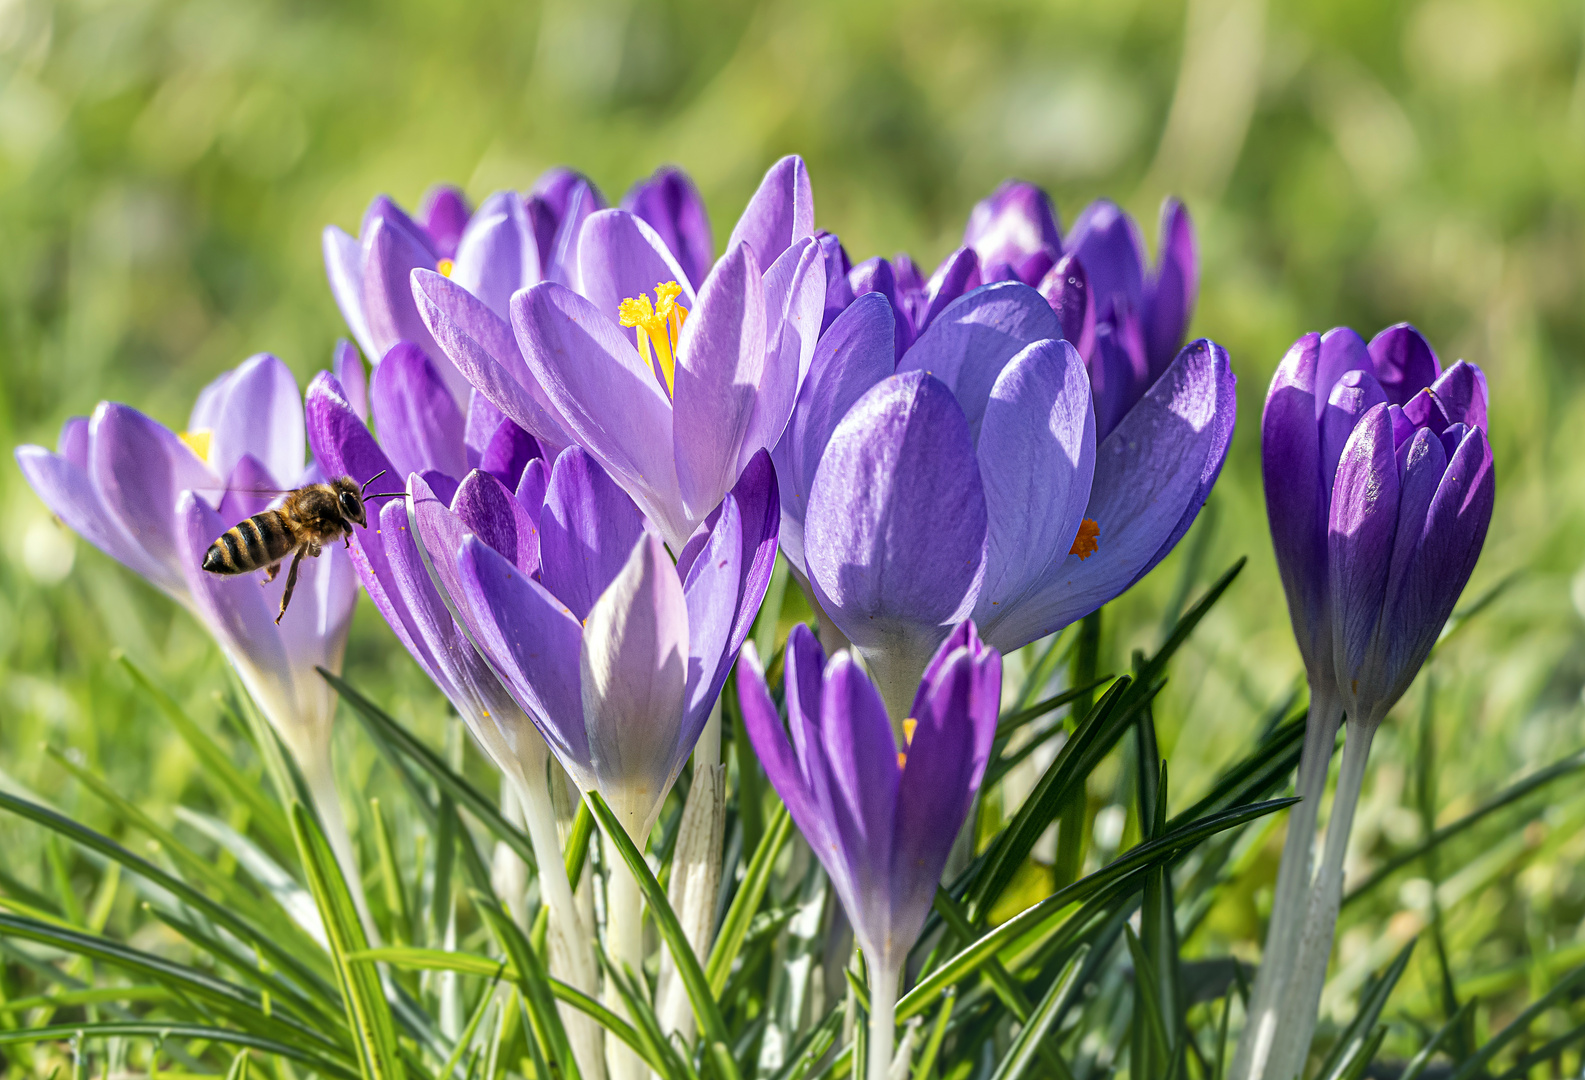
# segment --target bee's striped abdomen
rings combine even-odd
[[[292,536],[280,511],[268,510],[243,521],[225,533],[208,548],[201,568],[212,573],[231,575],[247,573],[277,563],[295,547]]]

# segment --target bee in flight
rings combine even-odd
[[[263,568],[267,573],[265,584],[274,581],[286,556],[293,555],[275,623],[279,624],[292,596],[303,557],[318,557],[323,547],[340,538],[349,547],[353,524],[367,528],[365,498],[394,497],[405,493],[384,493],[366,497],[367,487],[384,474],[383,470],[360,487],[350,476],[289,491],[278,508],[268,509],[240,522],[213,542],[207,550],[200,568],[219,575],[241,575]]]

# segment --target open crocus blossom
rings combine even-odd
[[[631,497],[676,552],[739,479],[751,458],[780,438],[815,346],[825,302],[825,261],[812,235],[813,207],[807,174],[799,158],[786,158],[771,169],[728,240],[727,251],[701,282],[694,280],[657,229],[637,213],[617,209],[593,213],[581,227],[573,287],[547,280],[512,297],[509,324],[452,279],[420,268],[412,273],[413,294],[428,329],[454,364],[499,410],[545,443],[573,442],[587,450]],[[668,228],[697,270],[704,241],[693,214],[678,211]],[[635,199],[635,208],[692,205],[674,187]]]
[[[443,186],[429,193],[416,220],[387,196],[379,196],[368,206],[357,238],[332,225],[323,232],[324,258],[332,292],[359,346],[376,366],[400,340],[416,345],[436,362],[458,402],[466,405],[469,387],[436,344],[415,308],[409,279],[412,269],[420,267],[448,275],[504,317],[507,301],[515,291],[542,280],[565,280],[583,219],[605,205],[601,194],[585,177],[564,168],[548,171],[526,196],[514,191],[497,191],[471,212],[459,190]]]
[[[971,622],[962,621],[940,646],[915,689],[899,743],[883,700],[856,660],[845,650],[828,659],[811,632],[800,623],[788,636],[784,680],[790,742],[769,691],[758,656],[747,645],[738,685],[745,729],[778,794],[829,875],[866,957],[870,988],[870,1078],[885,1078],[890,1068],[897,986],[907,954],[922,930],[950,852],[981,781],[995,733],[1000,699],[1001,656],[981,643]]]
[[[1300,338],[1274,375],[1263,416],[1263,464],[1269,521],[1295,633],[1309,678],[1311,705],[1296,791],[1303,799],[1292,812],[1262,965],[1234,1076],[1286,1078],[1298,1071],[1308,1050],[1340,901],[1343,857],[1373,733],[1422,666],[1475,566],[1491,518],[1495,489],[1492,456],[1486,434],[1487,388],[1481,369],[1462,360],[1443,372],[1432,348],[1412,325],[1398,324],[1366,343],[1348,327]],[[1338,727],[1346,713],[1349,727],[1321,863],[1312,880],[1315,823]]]
[[[334,697],[315,667],[339,672],[356,594],[355,576],[339,543],[304,561],[289,611],[275,623],[286,575],[262,586],[257,575],[221,576],[201,570],[206,548],[232,526],[269,506],[277,493],[331,476],[316,463],[305,467],[303,404],[293,375],[277,357],[262,353],[219,377],[202,391],[180,436],[129,406],[103,401],[90,417],[67,420],[56,454],[37,446],[20,446],[15,453],[26,479],[51,510],[84,539],[138,573],[190,611],[212,634],[258,706],[289,748],[308,782],[331,841],[360,902],[362,895],[329,764]]]
[[[1038,292],[1018,281],[981,286],[946,307],[892,371],[893,312],[880,296],[861,296],[834,321],[817,346],[791,423],[776,451],[789,559],[806,575],[824,612],[862,652],[893,710],[903,707],[926,662],[954,623],[971,614],[987,642],[1005,653],[1062,628],[1120,594],[1167,555],[1195,518],[1224,461],[1235,413],[1234,380],[1225,351],[1204,339],[1187,346],[1106,438],[1097,442],[1089,379],[1054,310]]]

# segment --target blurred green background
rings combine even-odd
[[[431,182],[459,182],[475,200],[565,162],[587,171],[612,199],[660,163],[679,163],[697,179],[722,239],[765,168],[781,153],[803,153],[813,175],[818,225],[839,233],[856,259],[907,250],[928,266],[954,247],[971,205],[1009,174],[1046,184],[1067,223],[1090,198],[1107,193],[1141,216],[1153,244],[1156,207],[1167,192],[1187,199],[1203,246],[1202,295],[1191,333],[1224,343],[1241,380],[1238,438],[1213,500],[1181,551],[1108,612],[1107,666],[1120,671],[1132,647],[1153,644],[1185,584],[1202,585],[1240,554],[1251,566],[1178,663],[1159,712],[1177,806],[1189,801],[1295,688],[1299,668],[1265,531],[1258,458],[1258,417],[1270,371],[1298,334],[1346,322],[1366,334],[1405,318],[1426,331],[1446,363],[1463,356],[1488,371],[1499,482],[1496,519],[1466,601],[1505,581],[1508,588],[1449,640],[1379,737],[1349,865],[1354,879],[1424,834],[1423,804],[1450,821],[1513,778],[1585,744],[1585,549],[1585,365],[1585,5],[1537,0],[1117,0],[714,3],[696,0],[438,4],[122,0],[0,1],[0,437],[52,445],[61,421],[106,397],[130,402],[179,429],[198,387],[255,351],[276,351],[306,381],[345,331],[324,282],[318,234],[326,222],[354,229],[367,200],[382,190],[412,207]],[[111,658],[119,647],[204,716],[226,677],[208,638],[161,596],[55,524],[12,466],[0,472],[0,785],[31,791],[119,832],[42,751],[49,744],[81,758],[164,821],[192,778],[193,760]],[[1585,794],[1568,781],[1454,845],[1438,871],[1455,977],[1492,995],[1489,1024],[1585,954]],[[1343,914],[1334,989],[1348,993],[1429,919],[1431,884],[1413,867]],[[441,739],[445,707],[364,603],[349,652],[349,674],[426,734]],[[1280,827],[1246,853],[1244,886],[1215,912],[1189,951],[1253,956],[1281,840]],[[25,880],[41,873],[35,832],[0,820],[0,852]],[[1425,1012],[1436,972],[1423,948],[1394,1008]],[[339,749],[361,776],[376,768],[350,728]]]

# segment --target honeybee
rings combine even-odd
[[[248,517],[215,540],[206,551],[200,568],[211,573],[230,576],[266,569],[265,585],[275,580],[286,556],[293,555],[275,623],[279,624],[291,599],[303,557],[317,557],[323,548],[339,538],[349,547],[353,524],[367,528],[365,499],[404,494],[388,492],[366,497],[367,487],[384,474],[383,470],[360,487],[350,476],[287,491],[281,506]]]

